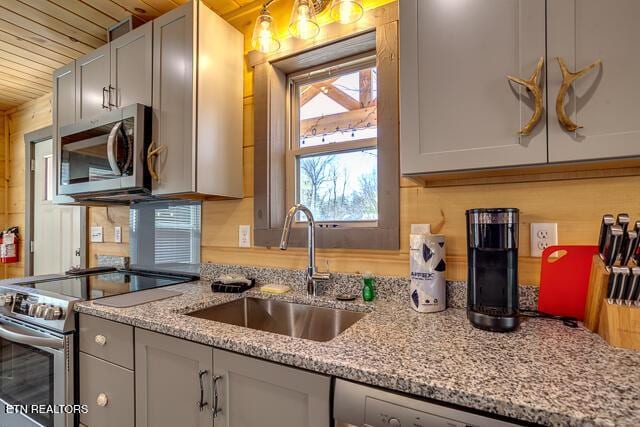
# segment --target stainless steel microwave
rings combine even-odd
[[[58,164],[58,194],[70,196],[77,200],[88,200],[105,201],[109,200],[124,201],[150,197],[151,179],[145,167],[145,155],[151,136],[151,108],[140,104],[135,104],[106,113],[96,118],[84,120],[60,128],[60,142],[57,148]]]

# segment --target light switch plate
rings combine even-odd
[[[122,230],[121,226],[115,226],[114,229],[114,242],[117,243],[121,243],[122,241]]]
[[[102,243],[103,241],[103,227],[99,226],[92,226],[91,229],[91,237],[90,241],[93,243]]]
[[[245,248],[249,248],[251,246],[250,229],[250,225],[239,225],[239,247]]]

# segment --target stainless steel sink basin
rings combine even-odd
[[[259,298],[245,297],[240,299],[189,313],[186,315],[274,333],[278,334],[324,342],[333,339],[360,319],[366,315],[366,313],[337,309],[325,308],[302,304]]]

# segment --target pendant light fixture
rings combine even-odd
[[[362,0],[294,0],[289,26],[289,33],[296,38],[306,40],[314,38],[319,34],[320,30],[316,15],[326,10],[331,2],[331,17],[343,24],[349,24],[358,21],[363,15],[364,10],[362,4]],[[267,8],[276,0],[269,0],[264,3],[256,20],[252,37],[252,45],[254,49],[264,53],[272,53],[280,49],[280,43],[275,36],[275,26],[273,18]]]
[[[252,39],[252,46],[257,50],[264,53],[272,53],[276,51],[280,48],[280,42],[276,39],[275,34],[273,19],[267,8],[271,1],[264,4],[256,20],[256,25],[255,23]]]
[[[363,16],[363,11],[362,0],[333,0],[331,7],[331,17],[343,24],[350,24],[356,22]]]
[[[295,0],[291,14],[289,29],[290,34],[294,37],[305,40],[314,38],[319,33],[320,28],[317,22],[315,9],[312,0]]]

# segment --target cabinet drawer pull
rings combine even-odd
[[[204,391],[203,376],[207,374],[209,372],[206,370],[200,370],[198,375],[199,379],[200,393],[200,398],[198,403],[198,407],[200,411],[203,411],[204,409],[208,404],[208,402],[204,401]]]
[[[219,407],[220,395],[218,391],[217,385],[219,380],[220,380],[224,377],[221,375],[216,375],[212,377],[213,389],[213,403],[212,407],[213,417],[216,418],[221,412],[222,414],[222,408]]]
[[[543,94],[542,89],[538,82],[544,62],[544,58],[540,57],[535,69],[529,78],[526,80],[516,77],[508,75],[506,79],[523,86],[533,95],[535,106],[534,113],[527,123],[520,129],[519,134],[525,136],[529,135],[541,119],[543,111]]]
[[[99,393],[97,396],[96,400],[96,404],[101,407],[105,407],[108,403],[108,398],[106,394],[104,393]]]
[[[97,334],[94,339],[95,343],[101,346],[104,346],[106,343],[106,337],[103,335]]]
[[[105,109],[109,109],[109,107],[105,102],[105,95],[108,91],[109,90],[105,87],[103,87],[102,90],[102,108]]]
[[[115,87],[111,86],[111,84],[109,84],[108,89],[108,105],[111,107],[117,107],[117,92],[115,92],[115,94],[113,98],[115,102],[116,103],[112,103],[112,90],[116,91],[115,90]]]
[[[562,83],[558,92],[556,102],[556,114],[561,125],[569,132],[574,132],[582,127],[573,122],[566,113],[564,103],[566,95],[573,82],[586,74],[602,63],[600,59],[596,60],[591,64],[581,70],[574,72],[569,71],[565,62],[561,57],[556,57],[562,74]]]
[[[148,171],[154,181],[158,181],[159,179],[158,175],[155,169],[154,158],[167,149],[165,145],[158,146],[158,147],[154,149],[155,143],[151,143],[147,150],[147,157],[146,162]]]

